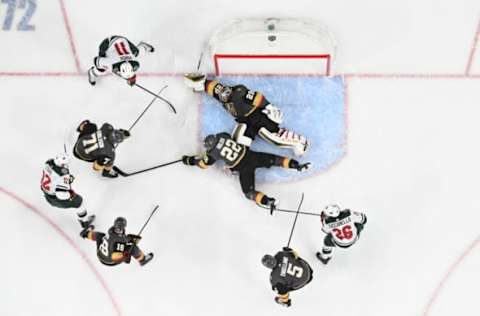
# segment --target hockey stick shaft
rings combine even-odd
[[[134,84],[137,88],[138,87],[150,94],[166,103],[175,114],[177,114],[177,112],[175,108],[171,102],[162,97],[157,94],[154,93],[148,89],[136,83]],[[126,81],[128,81],[119,75],[121,74],[119,74],[114,71],[111,72],[116,75],[118,77]]]
[[[162,97],[157,94],[156,94],[144,87],[136,83],[134,85],[140,88],[150,94],[161,100],[167,104],[173,112],[174,113],[176,114],[177,112],[175,108],[171,102]]]
[[[310,212],[303,212],[302,211],[298,212],[298,213],[304,215],[316,216],[320,217],[321,215],[321,214]],[[296,211],[291,210],[279,209],[275,209],[275,212],[279,212],[292,213],[297,213]]]
[[[114,171],[115,171],[120,175],[124,177],[127,177],[142,173],[146,172],[163,167],[170,165],[175,164],[182,161],[182,159],[178,159],[178,160],[173,161],[155,166],[145,169],[130,173],[125,172],[116,166],[113,167]]]
[[[288,249],[292,238],[296,223],[300,209],[304,199],[304,193],[302,193],[301,199],[299,204],[297,210],[294,222],[292,226],[291,232],[290,235],[287,246]]]
[[[138,234],[138,236],[141,236],[141,234],[151,219],[152,217],[159,207],[159,205],[156,205],[148,218],[141,229]]]
[[[153,104],[157,98],[158,97],[154,97],[148,105],[143,111],[132,124],[128,130],[130,132],[133,128],[143,116]],[[166,87],[167,89],[168,85],[166,85],[157,93],[160,94]]]

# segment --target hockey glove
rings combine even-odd
[[[135,85],[136,81],[136,75],[134,75],[134,76],[126,80],[128,85],[133,86]]]
[[[280,124],[283,122],[283,114],[278,108],[271,104],[268,104],[262,111],[262,113],[266,114],[269,119],[275,123]]]
[[[128,234],[127,237],[131,243],[138,244],[138,243],[141,239],[143,237],[136,235],[132,234]]]
[[[201,92],[205,91],[205,87],[206,75],[199,73],[189,73],[184,76],[184,84],[191,88],[195,91],[197,92]]]
[[[70,174],[69,181],[70,185],[71,184],[74,182],[75,178],[74,176]]]
[[[185,155],[183,156],[182,157],[182,163],[189,166],[192,166],[196,164],[196,157],[194,156],[189,156]]]
[[[296,170],[300,172],[303,172],[309,169],[311,164],[312,163],[309,162],[301,164],[299,163],[295,168]]]

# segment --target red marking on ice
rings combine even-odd
[[[77,72],[80,73],[82,72],[79,59],[78,57],[76,48],[75,43],[71,29],[67,13],[65,5],[63,0],[59,0],[62,13],[65,26],[67,32],[71,50],[73,55],[76,68]]]
[[[480,245],[480,236],[478,236],[476,240],[472,243],[469,246],[457,259],[449,268],[444,276],[436,288],[426,307],[424,311],[423,316],[429,315],[431,308],[436,301],[439,295],[445,286],[445,285],[453,273],[459,268],[460,264],[464,261],[467,256],[471,254],[474,248]]]
[[[466,76],[470,75],[471,68],[475,57],[476,48],[480,37],[480,20],[479,20],[477,28],[472,45],[469,57],[466,68],[465,73]]]
[[[112,292],[98,270],[95,267],[93,263],[89,260],[87,256],[75,243],[62,229],[62,228],[55,223],[48,217],[37,208],[15,194],[8,191],[0,186],[0,192],[1,192],[19,203],[30,210],[37,215],[47,222],[61,237],[65,239],[70,246],[77,252],[93,273],[101,285],[104,290],[107,294],[115,310],[117,315],[121,316],[122,314],[118,303],[114,297]]]

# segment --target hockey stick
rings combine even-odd
[[[304,193],[302,193],[301,199],[299,204],[297,210],[295,218],[290,235],[287,246],[288,249],[293,235],[293,234],[296,223],[300,209],[304,199]]]
[[[141,229],[138,234],[138,236],[141,236],[141,232],[142,233],[144,229],[147,225],[152,217],[159,207],[159,205],[156,205],[148,218]]]
[[[118,166],[113,166],[113,170],[123,177],[127,177],[142,173],[147,172],[152,170],[170,165],[175,164],[182,161],[182,159],[178,159],[178,160],[173,161],[155,166],[145,169],[130,173],[125,172],[117,167]]]
[[[320,217],[321,215],[321,214],[309,212],[305,212],[299,211],[298,214],[314,216],[316,216]],[[278,212],[293,213],[297,213],[296,211],[283,209],[276,209],[274,210]]]
[[[163,101],[167,104],[168,104],[170,108],[173,112],[173,113],[177,114],[177,112],[175,108],[172,104],[171,102],[160,96],[156,94],[142,86],[136,83],[134,85],[140,88],[150,94]]]
[[[128,130],[130,132],[132,129],[138,122],[142,117],[155,101],[158,98],[154,97],[152,100],[144,110],[133,123]],[[157,93],[159,94],[165,89],[169,86],[167,85],[166,85]]]
[[[165,102],[176,115],[178,113],[172,103],[159,95],[154,93],[151,91],[140,85],[136,83],[133,85],[138,87],[157,98]],[[118,77],[126,81],[128,80],[126,79],[125,79],[119,74],[113,71],[111,72],[116,75]]]
[[[154,214],[157,210],[159,206],[160,205],[156,205],[148,218],[139,232],[136,236],[141,237],[141,233],[142,233],[144,229],[147,225]],[[132,250],[133,252],[133,245],[127,252],[127,254],[124,260],[125,263],[129,264],[131,260]],[[138,240],[132,242],[136,245],[140,239],[139,237]]]

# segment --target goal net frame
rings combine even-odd
[[[218,76],[222,74],[229,75],[310,75],[331,76],[333,72],[333,66],[336,53],[336,42],[333,36],[324,25],[316,21],[305,19],[283,18],[250,18],[248,19],[235,19],[225,24],[216,31],[208,42],[202,54],[200,62],[207,73],[214,73]],[[229,71],[226,65],[231,62],[241,63],[262,66],[258,63],[271,63],[279,66],[279,71]],[[295,62],[298,65],[305,64],[304,66],[311,64],[313,71],[295,71]],[[282,65],[289,65],[290,69],[282,69]],[[243,46],[243,42],[248,43]]]

